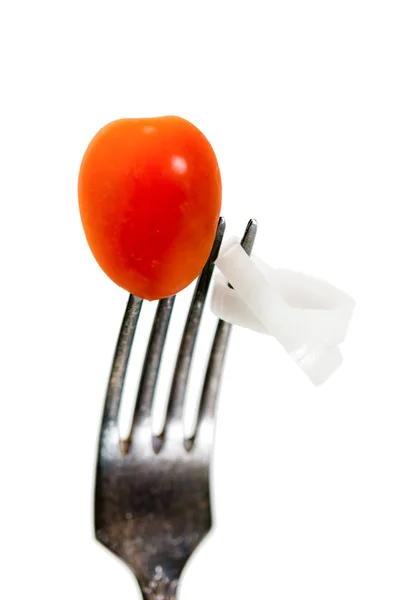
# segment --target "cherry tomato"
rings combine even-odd
[[[160,118],[122,119],[109,123],[97,133],[90,143],[83,158],[79,175],[78,191],[80,212],[84,230],[90,249],[101,268],[115,283],[138,297],[151,300],[167,297],[181,291],[197,277],[209,257],[217,227],[220,212],[222,191],[220,173],[216,157],[208,140],[193,124],[179,117],[169,116]]]

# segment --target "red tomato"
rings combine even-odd
[[[221,204],[221,178],[215,154],[208,140],[193,124],[181,118],[171,116],[157,118],[123,119],[112,122],[100,130],[91,141],[86,151],[80,168],[78,190],[80,213],[86,237],[92,253],[103,270],[115,283],[138,297],[151,300],[167,297],[181,291],[197,277],[209,257],[217,227]]]

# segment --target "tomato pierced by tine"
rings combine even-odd
[[[211,145],[202,133],[191,123],[179,117],[168,116],[159,118],[123,119],[109,123],[97,133],[88,146],[81,164],[78,187],[79,207],[84,230],[90,249],[101,268],[118,285],[140,298],[153,300],[171,296],[186,287],[199,275],[211,252],[220,214],[222,189],[218,163]]]

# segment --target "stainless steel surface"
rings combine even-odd
[[[145,358],[129,440],[119,441],[118,417],[124,381],[131,348],[142,304],[140,299],[130,296],[122,323],[109,382],[100,434],[95,495],[95,531],[97,539],[125,562],[136,576],[145,600],[172,600],[176,598],[178,582],[182,571],[190,556],[211,528],[209,473],[215,423],[215,408],[231,326],[223,321],[218,322],[213,342],[203,387],[195,434],[190,440],[184,438],[182,417],[189,372],[199,326],[217,255],[223,238],[225,222],[220,219],[215,241],[209,260],[198,280],[189,311],[179,350],[170,392],[166,421],[163,433],[156,437],[152,434],[151,411],[157,377],[174,301],[174,297],[159,301]],[[242,241],[244,248],[250,253],[256,233],[256,221],[250,221]]]

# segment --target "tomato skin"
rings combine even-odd
[[[218,163],[210,143],[196,127],[182,118],[170,116],[166,117],[135,119],[121,119],[110,123],[101,129],[90,142],[82,160],[78,184],[79,207],[84,231],[92,253],[100,266],[115,283],[138,297],[150,300],[171,296],[189,285],[198,275],[209,257],[217,227],[221,207],[222,187]]]

